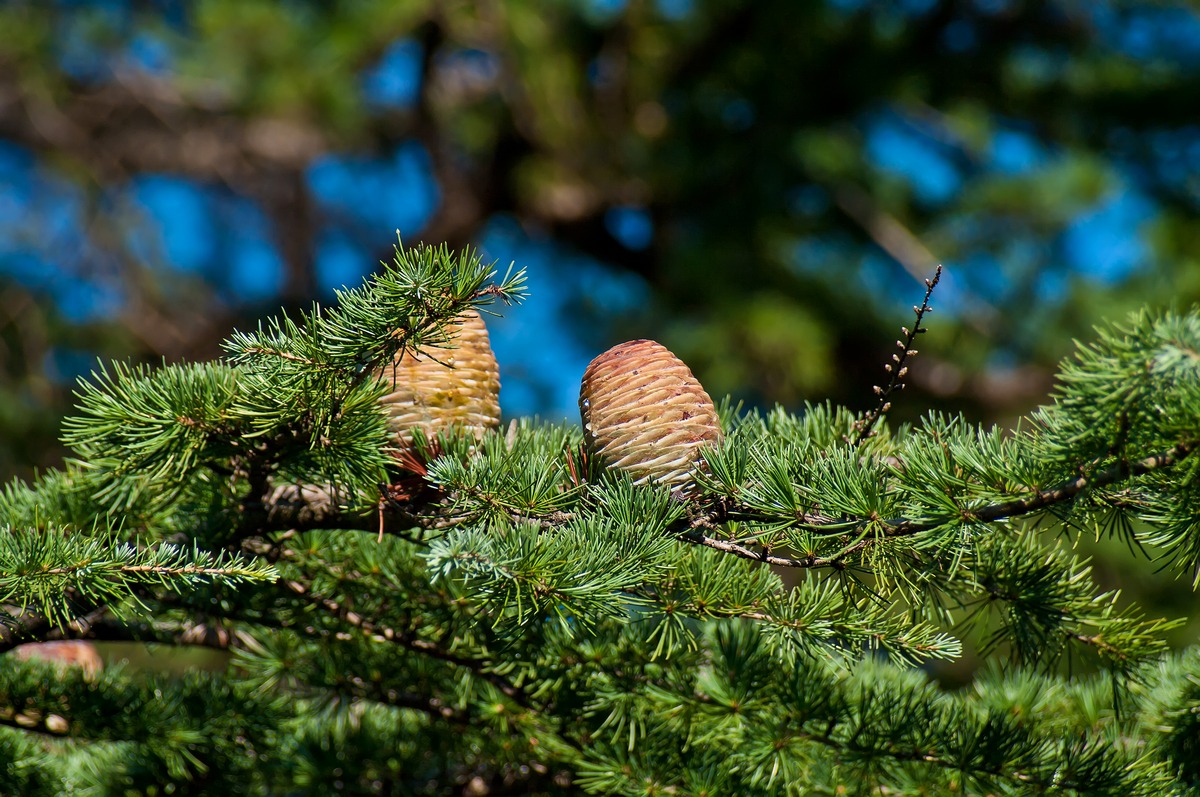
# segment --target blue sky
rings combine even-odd
[[[596,351],[578,330],[577,305],[581,293],[602,294],[615,307],[632,307],[649,295],[646,286],[623,270],[573,254],[550,239],[525,231],[510,217],[490,220],[479,242],[485,254],[503,266],[513,260],[528,269],[533,300],[490,323],[504,375],[503,407],[507,414],[575,418],[578,377]],[[169,174],[145,174],[112,189],[102,200],[129,221],[127,245],[149,267],[199,276],[218,286],[227,302],[261,306],[280,294],[285,270],[269,218],[252,201],[227,191]],[[418,235],[442,201],[427,152],[413,140],[376,155],[330,153],[309,165],[305,179],[321,225],[315,232],[317,273],[322,294],[330,297],[334,288],[356,284],[377,267],[371,255],[398,230],[403,238]],[[24,149],[0,139],[0,272],[52,294],[68,318],[80,322],[114,313],[123,299],[111,281],[90,278],[105,255],[86,246],[82,191]],[[965,155],[959,146],[901,108],[880,107],[859,121],[864,132],[863,158],[873,167],[906,185],[917,205],[935,214],[959,194],[978,171],[1018,176],[1054,167],[1062,158],[1014,120],[997,119],[986,150]],[[1046,275],[1046,291],[1062,290],[1067,272],[1107,285],[1117,284],[1147,265],[1150,254],[1143,235],[1158,211],[1132,175],[1123,178],[1119,169],[1110,189],[1068,223],[1055,243],[1062,267]],[[1118,16],[1107,3],[1096,3],[1092,13],[1113,47],[1137,57],[1200,63],[1200,16],[1164,7]],[[369,107],[403,110],[416,100],[422,51],[415,41],[400,38],[362,73],[360,88]],[[949,312],[971,310],[954,295],[997,295],[1006,289],[1003,265],[1031,258],[1033,242],[1017,238],[1001,256],[982,252],[969,262],[953,264],[942,304]],[[111,65],[80,29],[67,25],[59,43],[59,60],[75,76],[103,81]],[[603,220],[608,229],[631,253],[647,248],[656,231],[644,207],[626,205],[610,208]],[[862,262],[857,276],[866,289],[891,298],[911,285],[910,278],[891,260],[876,253]],[[140,33],[118,57],[126,64],[160,74],[172,70],[171,49],[150,33]],[[1200,127],[1162,132],[1155,146],[1193,170],[1200,169]],[[797,267],[816,267],[845,255],[847,242],[834,238],[797,241]],[[819,186],[795,186],[793,205],[798,214],[819,212],[829,203]],[[684,19],[693,9],[693,0],[656,0],[660,12],[669,19]],[[614,17],[625,9],[625,0],[584,0],[591,14]],[[896,14],[927,14],[931,2],[910,0],[896,5]],[[850,14],[863,4],[857,0],[838,0],[833,5]],[[107,14],[127,14],[127,4],[109,1]],[[967,230],[973,222],[968,218],[950,221]],[[533,336],[540,342],[536,348],[524,344]],[[969,46],[971,31],[959,32]]]

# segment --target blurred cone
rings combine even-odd
[[[645,483],[648,479],[678,487],[690,481],[702,448],[721,439],[721,429],[713,402],[687,366],[664,346],[649,340],[637,340],[618,345],[598,356],[589,364],[581,383],[580,406],[586,443],[591,452],[601,458],[607,466],[630,472],[636,483]]]
[[[103,668],[103,660],[93,644],[87,641],[69,640],[34,643],[26,643],[15,648],[11,654],[20,659],[37,659],[50,662],[62,666],[79,666],[89,678],[95,678]]]
[[[382,371],[382,377],[393,391],[380,400],[390,415],[390,427],[402,449],[411,446],[413,429],[420,427],[429,440],[454,423],[471,430],[477,439],[488,429],[499,426],[499,371],[484,322],[478,313],[472,310],[447,327],[449,346],[423,349],[414,354],[404,353]]]

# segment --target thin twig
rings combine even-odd
[[[904,388],[903,380],[908,370],[907,361],[918,353],[913,347],[917,336],[927,331],[922,324],[925,315],[931,312],[930,298],[942,275],[943,266],[937,265],[933,279],[925,279],[926,291],[920,307],[914,305],[915,323],[912,329],[901,327],[906,337],[903,341],[897,340],[896,345],[903,353],[892,355],[892,362],[885,365],[885,371],[890,375],[886,387],[874,386],[874,391],[878,399],[877,403],[867,415],[857,420],[854,425],[856,435],[851,445],[857,446],[875,434],[874,428],[878,422],[891,408],[891,397],[894,392]]]

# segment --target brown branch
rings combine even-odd
[[[28,626],[24,634],[4,638],[0,643],[0,655],[17,646],[33,643],[76,640],[116,642],[135,642],[185,647],[206,647],[218,650],[228,650],[241,644],[243,637],[240,631],[231,631],[224,626],[200,622],[187,621],[176,623],[128,621],[112,616],[109,607],[102,606],[84,614],[63,625],[54,625],[43,619],[34,626]]]
[[[418,638],[407,632],[397,630],[371,621],[354,612],[344,608],[335,601],[312,592],[308,586],[293,580],[282,580],[278,583],[283,589],[355,628],[365,635],[377,640],[390,642],[422,655],[466,668],[478,677],[494,686],[503,694],[525,708],[533,708],[531,698],[520,688],[515,686],[499,675],[488,670],[486,662],[449,653],[430,641]]]
[[[1049,489],[1032,492],[1022,497],[969,510],[964,516],[935,518],[919,520],[895,519],[881,522],[879,534],[844,548],[837,556],[829,558],[816,557],[790,558],[760,554],[736,543],[709,538],[693,529],[681,533],[680,538],[738,556],[777,566],[805,568],[824,567],[844,567],[846,558],[863,550],[881,539],[889,540],[907,537],[945,525],[948,521],[961,520],[989,523],[1035,513],[1073,499],[1086,489],[1106,486],[1126,479],[1173,466],[1193,451],[1200,441],[1179,443],[1171,449],[1131,463],[1118,462],[1092,474],[1069,479]]]
[[[971,511],[967,519],[983,522],[990,522],[1033,513],[1074,498],[1086,489],[1111,485],[1132,477],[1171,467],[1181,461],[1200,445],[1200,441],[1189,441],[1178,444],[1170,449],[1134,462],[1116,462],[1092,474],[1085,474],[1062,482],[1052,488],[1034,492],[1024,497],[985,506]],[[885,536],[893,537],[906,536],[935,528],[944,524],[945,520],[907,521],[892,522]]]
[[[841,567],[841,561],[820,557],[814,555],[800,558],[784,557],[771,554],[765,549],[759,553],[736,542],[713,538],[696,529],[691,529],[679,534],[680,539],[740,557],[763,563],[772,566],[798,568]]]
[[[908,537],[957,521],[988,523],[1036,513],[1075,498],[1086,489],[1105,486],[1175,465],[1198,447],[1200,441],[1189,441],[1135,462],[1118,462],[1093,473],[1077,476],[1044,490],[1034,490],[1013,499],[966,510],[963,515],[916,519],[898,518],[873,520],[878,533],[852,544],[830,557],[817,556],[791,557],[754,550],[736,540],[722,540],[710,534],[731,518],[753,521],[779,521],[774,517],[745,506],[724,505],[687,515],[668,529],[685,541],[772,566],[795,568],[847,567],[847,559],[879,541]],[[442,503],[400,505],[394,502],[379,507],[345,512],[331,505],[311,506],[305,495],[292,492],[281,502],[266,505],[242,521],[252,521],[241,529],[244,538],[285,530],[333,529],[362,531],[403,536],[413,528],[428,530],[449,528],[469,521],[470,517]],[[795,521],[818,531],[847,533],[846,521],[817,515],[798,516]],[[539,516],[513,514],[513,522],[532,522],[550,530],[573,518],[573,513],[558,511]],[[867,519],[860,519],[849,532],[861,532]]]
[[[1095,648],[1100,654],[1110,656],[1124,662],[1128,660],[1128,653],[1113,645],[1103,640],[1102,635],[1090,635],[1079,633],[1070,633],[1067,638]]]
[[[262,347],[264,346],[250,346],[241,350],[241,353],[262,355],[279,358],[311,366],[315,368],[331,368],[327,363],[319,363],[310,359],[289,353],[281,349]]]
[[[872,241],[890,256],[915,279],[921,280],[928,273],[939,265],[938,259],[917,236],[898,219],[881,208],[866,191],[850,183],[841,183],[832,189],[835,203],[849,218],[863,230]],[[974,311],[965,316],[965,323],[986,334],[999,317],[999,312],[984,298],[976,294],[964,291],[970,298]]]
[[[473,721],[469,712],[456,709],[446,704],[442,699],[414,693],[403,692],[373,684],[358,676],[353,676],[347,679],[348,683],[353,686],[356,698],[421,712],[435,719],[446,721],[456,725],[468,725]],[[336,691],[338,687],[322,687]]]
[[[53,628],[46,618],[42,615],[27,611],[23,611],[15,617],[4,614],[4,622],[0,623],[0,655],[20,645],[28,642],[39,641],[44,637],[40,636],[47,633]]]
[[[96,621],[107,613],[107,607],[96,608],[93,603],[91,609],[81,608],[81,614],[68,623],[61,625],[55,625],[45,616],[34,611],[17,607],[7,606],[0,609],[0,654],[6,653],[14,648],[27,643],[77,638],[71,634],[84,634]],[[73,592],[68,591],[72,597]]]
[[[15,71],[11,79],[0,79],[0,136],[22,143],[38,152],[60,153],[88,167],[99,182],[121,181],[133,173],[167,171],[209,181],[222,182],[238,191],[249,191],[262,173],[300,173],[311,161],[334,146],[324,130],[300,121],[279,118],[241,119],[228,108],[203,98],[183,96],[169,80],[131,73],[96,87],[66,80],[61,98],[56,102],[28,90]]]
[[[242,643],[242,633],[200,623],[167,624],[122,622],[111,618],[100,619],[106,610],[94,613],[97,619],[51,630],[45,639],[136,642],[188,647],[204,647],[225,651]],[[358,691],[357,697],[422,712],[434,718],[460,725],[467,725],[471,721],[467,713],[451,707],[439,698],[404,692],[368,684],[362,677],[352,676],[346,680]],[[53,736],[68,735],[68,722],[60,716],[49,714],[44,716],[39,712],[18,712],[8,707],[0,707],[0,724]]]
[[[40,640],[75,640],[136,642],[186,647],[206,647],[218,650],[225,650],[246,645],[244,632],[204,623],[161,623],[121,621],[108,615],[108,608],[101,608],[65,626],[48,628]],[[286,585],[290,593],[304,596],[351,625],[375,637],[403,645],[416,652],[476,670],[477,674],[494,684],[507,696],[526,707],[528,699],[523,692],[495,674],[479,672],[480,662],[446,653],[427,641],[414,639],[365,620],[353,612],[342,612],[335,602],[308,595],[305,587],[294,581]],[[413,709],[456,724],[466,724],[470,718],[437,698],[379,688],[378,694],[366,694],[369,686],[363,679],[352,677],[350,681],[363,693],[360,697],[399,707]],[[6,717],[0,707],[0,724],[12,724],[30,730],[40,730],[28,719]],[[49,733],[66,733],[55,730],[57,726],[51,718]],[[18,641],[22,644],[36,640],[26,638]]]
[[[838,207],[867,233],[872,240],[898,263],[915,279],[922,280],[924,275],[939,265],[938,259],[918,237],[893,216],[880,208],[864,190],[850,183],[843,183],[836,186],[833,191],[834,200]]]
[[[911,761],[928,764],[932,766],[957,772],[963,769],[960,761],[943,758],[934,750],[921,750],[883,749],[867,748],[880,756],[898,760]],[[972,771],[1001,778],[1019,783],[1046,788],[1065,788],[1070,789],[1076,786],[1069,778],[1065,779],[1040,780],[1033,775],[1017,770],[1005,771],[995,767],[980,767]],[[814,742],[843,753],[861,753],[863,748],[843,741],[826,734],[814,733],[801,731],[796,734],[796,738]]]

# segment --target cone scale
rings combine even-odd
[[[583,377],[579,400],[586,444],[592,454],[600,457],[606,466],[625,471],[639,484],[652,480],[680,488],[690,483],[703,448],[722,439],[720,425],[714,404],[686,364],[661,344],[648,340],[637,340],[618,345],[596,357],[589,365]]]

